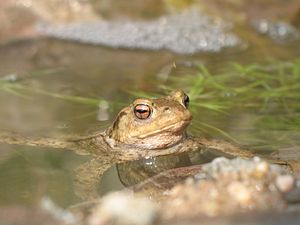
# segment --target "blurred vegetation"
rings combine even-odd
[[[281,139],[276,136],[272,136],[270,131],[287,130],[300,131],[300,58],[293,61],[284,62],[272,61],[265,64],[258,64],[242,65],[234,63],[230,64],[223,72],[216,74],[212,74],[204,65],[200,64],[196,65],[198,73],[194,74],[168,76],[168,78],[163,84],[155,84],[158,88],[154,93],[132,90],[123,90],[133,97],[150,97],[164,95],[175,89],[182,89],[186,91],[191,98],[190,109],[193,113],[195,118],[193,122],[192,129],[208,135],[220,135],[237,142],[231,135],[215,122],[220,118],[224,120],[233,116],[237,111],[248,112],[253,112],[257,117],[255,123],[256,129],[266,130],[269,136],[266,138],[263,133],[260,140],[253,140],[253,142],[265,145],[268,138]],[[128,103],[110,102],[101,98],[93,98],[60,94],[32,88],[23,84],[11,76],[8,76],[0,81],[0,90],[25,98],[30,98],[31,95],[43,95],[63,100],[81,104],[99,106],[100,103],[104,101],[114,109],[118,106],[127,104]],[[47,74],[52,71],[45,71],[42,73]]]

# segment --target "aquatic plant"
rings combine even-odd
[[[198,73],[186,75],[180,75],[169,76],[169,78],[164,84],[160,85],[160,89],[166,94],[173,89],[180,88],[187,91],[191,100],[190,109],[196,117],[193,123],[192,129],[203,134],[212,135],[220,135],[237,142],[237,140],[224,130],[228,127],[218,123],[218,121],[234,120],[232,118],[238,115],[252,113],[256,114],[254,123],[256,128],[260,129],[257,133],[261,138],[255,137],[252,135],[242,138],[244,143],[255,143],[260,146],[264,146],[271,143],[275,146],[275,142],[289,144],[293,142],[288,136],[279,131],[286,130],[300,130],[299,120],[300,98],[300,59],[286,62],[271,61],[265,64],[257,64],[243,65],[235,63],[231,64],[221,72],[213,75],[203,64],[196,65]],[[143,93],[129,92],[133,94],[143,95]],[[238,136],[240,132],[235,132],[234,137]]]

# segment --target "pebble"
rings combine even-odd
[[[245,205],[249,205],[251,201],[251,193],[247,187],[245,185],[240,182],[236,181],[237,182],[233,182],[227,187],[228,189],[229,194],[242,205],[247,206]]]
[[[261,178],[266,175],[269,171],[269,164],[267,162],[263,161],[261,162],[260,162],[256,165],[255,172],[254,172],[256,177],[259,178]]]
[[[290,191],[294,186],[295,185],[295,181],[292,175],[286,174],[288,175],[281,175],[277,177],[275,183],[277,187],[280,191],[285,193],[286,192]]]
[[[116,192],[107,195],[103,197],[102,202],[92,213],[88,219],[88,225],[99,225],[110,224],[112,223],[116,225],[150,225],[154,223],[157,218],[158,212],[157,205],[150,200],[145,198],[138,197],[134,197],[131,193],[125,192]]]

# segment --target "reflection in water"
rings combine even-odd
[[[188,153],[182,153],[184,154],[157,157],[130,162],[120,163],[122,164],[117,164],[117,168],[119,177],[121,182],[127,187],[137,184],[143,181],[148,178],[149,178],[166,170],[181,167],[193,165],[192,164]]]
[[[192,150],[175,155],[169,155],[154,157],[149,158],[135,161],[131,161],[117,164],[117,170],[119,178],[123,185],[127,187],[142,183],[145,180],[163,172],[172,169],[184,167],[188,167],[194,165],[202,165],[210,162],[214,159],[218,157],[234,158],[234,157],[238,156],[246,158],[250,158],[254,156],[249,150],[240,148],[227,142],[218,141],[201,139],[202,138],[194,138],[196,143],[198,139],[198,150]],[[283,163],[284,165],[287,163],[279,161],[274,160],[274,162],[279,164]]]

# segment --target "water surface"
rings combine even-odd
[[[187,75],[195,75],[200,72],[195,65],[201,64],[206,66],[213,74],[228,70],[229,64],[233,62],[245,65],[252,63],[265,63],[269,59],[284,61],[293,60],[300,55],[300,43],[275,44],[271,39],[261,36],[262,47],[251,45],[247,48],[226,49],[218,53],[200,53],[192,55],[179,55],[166,51],[153,51],[116,49],[100,46],[93,46],[58,40],[43,38],[32,40],[27,40],[0,46],[0,77],[11,76],[17,79],[15,83],[28,87],[28,91],[23,91],[21,96],[6,90],[0,90],[0,118],[1,130],[15,131],[25,135],[42,136],[59,136],[67,134],[86,134],[98,130],[102,130],[110,124],[121,107],[129,103],[135,98],[129,91],[142,91],[146,93],[162,93],[160,86],[181,87],[180,83],[169,82],[169,77],[183,77]],[[18,204],[35,205],[44,196],[48,196],[56,203],[63,206],[68,206],[79,201],[75,194],[72,179],[73,169],[90,158],[76,155],[69,151],[65,151],[19,146],[12,146],[0,144],[0,205]],[[268,152],[275,149],[299,150],[300,142],[299,121],[300,101],[286,98],[284,107],[276,98],[254,107],[245,107],[245,103],[239,103],[226,109],[226,113],[219,113],[199,108],[194,113],[194,121],[189,131],[198,137],[202,135],[218,138],[226,139],[225,133],[239,142],[255,150]],[[49,93],[96,98],[113,102],[108,111],[109,118],[105,121],[99,121],[99,106],[91,104],[83,104],[58,98],[58,97],[46,95],[40,91]],[[122,188],[114,167],[105,174],[99,189],[99,193]],[[213,129],[206,127],[198,128],[204,122],[218,129]],[[232,84],[239,85],[240,80],[232,80]],[[255,104],[257,100],[253,99],[249,104]],[[181,88],[188,89],[183,83]],[[285,126],[292,123],[295,126]],[[217,131],[221,129],[224,133]]]

